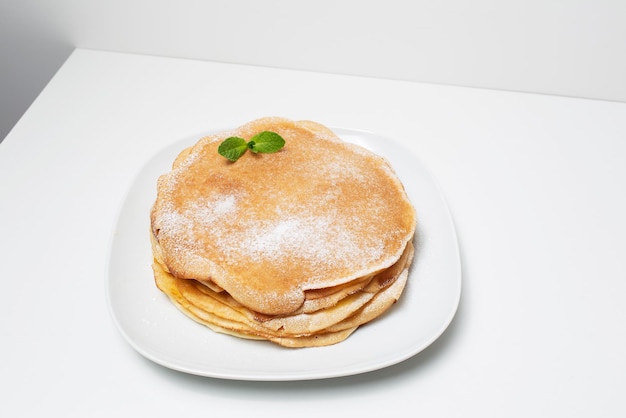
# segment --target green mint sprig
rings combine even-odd
[[[255,153],[273,153],[278,151],[284,147],[285,141],[279,134],[269,131],[263,131],[253,136],[249,142],[242,138],[233,136],[225,139],[218,147],[218,153],[233,162],[237,161],[248,149]]]

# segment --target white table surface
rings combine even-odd
[[[531,416],[626,417],[626,134],[626,104],[251,67],[77,49],[0,146],[0,276],[3,282],[0,322],[2,368],[0,374],[0,416],[241,416],[244,412],[258,417],[339,415],[349,413],[385,414],[403,407],[415,417],[526,417]],[[266,115],[315,120],[330,126],[364,129],[401,141],[430,169],[444,190],[456,225],[462,259],[463,291],[457,315],[443,336],[421,353],[395,366],[357,376],[299,382],[252,382],[206,378],[173,371],[146,360],[125,341],[110,318],[105,292],[107,260],[112,231],[126,191],[142,166],[156,152],[180,138],[211,129],[229,127]]]

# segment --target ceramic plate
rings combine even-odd
[[[143,356],[165,367],[192,374],[216,378],[269,381],[318,379],[352,375],[375,370],[396,364],[417,354],[438,338],[451,322],[458,306],[461,290],[461,274],[458,246],[454,226],[443,195],[433,178],[415,156],[399,143],[369,132],[347,129],[333,129],[343,140],[359,144],[388,159],[395,169],[416,209],[418,220],[415,261],[411,269],[408,283],[400,300],[378,319],[361,327],[346,340],[333,346],[298,349],[284,348],[265,341],[246,340],[216,333],[186,317],[154,285],[151,268],[152,259],[149,238],[149,210],[156,196],[156,181],[159,175],[169,171],[174,158],[184,148],[196,142],[202,135],[186,138],[167,147],[150,159],[133,182],[122,206],[112,237],[107,278],[107,294],[113,318],[124,337]]]

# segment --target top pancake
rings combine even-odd
[[[402,254],[415,229],[415,214],[402,185],[386,160],[356,145],[343,142],[324,126],[308,121],[293,121],[281,118],[264,118],[249,123],[235,130],[204,137],[177,157],[170,172],[160,177],[157,186],[157,197],[151,212],[152,232],[156,241],[157,256],[173,276],[184,279],[210,280],[225,290],[237,301],[252,310],[269,315],[285,315],[295,311],[305,302],[305,291],[340,285],[374,273],[393,265]],[[217,147],[228,136],[238,136],[247,140],[261,131],[274,131],[285,139],[285,147],[275,154],[256,154],[248,151],[234,163],[218,154]]]

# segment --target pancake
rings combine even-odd
[[[353,327],[344,325],[338,330],[336,325],[352,316],[373,300],[393,302],[400,297],[395,290],[391,293],[385,291],[391,287],[398,288],[395,284],[397,280],[406,281],[407,272],[413,256],[413,246],[409,244],[404,254],[394,266],[375,276],[362,290],[349,294],[327,307],[308,313],[301,313],[285,316],[268,316],[259,314],[240,304],[225,292],[215,292],[195,280],[177,279],[156,263],[153,266],[158,287],[178,304],[179,308],[192,316],[201,317],[203,322],[234,331],[265,337],[295,337],[308,336],[325,331],[335,325],[334,332]],[[350,323],[356,326],[381,314],[389,305],[374,310],[368,307],[368,312],[375,312],[376,315],[360,312],[357,319],[352,319]],[[380,302],[374,303],[379,306]]]
[[[381,316],[399,299],[406,285],[414,254],[413,239],[417,217],[402,185],[387,161],[359,146],[343,142],[329,129],[313,121],[293,121],[282,118],[262,118],[231,131],[210,135],[178,153],[170,171],[158,178],[156,199],[150,213],[154,279],[157,286],[179,310],[193,320],[217,332],[240,338],[269,341],[285,347],[315,347],[335,344],[346,339],[359,327]],[[285,147],[271,155],[247,152],[233,163],[218,154],[217,148],[228,137],[237,136],[248,140],[263,131],[275,132],[285,139]]]
[[[215,293],[195,280],[177,279],[162,269],[156,262],[154,267],[157,285],[183,313],[200,324],[206,325],[214,331],[243,338],[268,340],[287,347],[310,347],[334,344],[345,339],[361,325],[371,321],[381,315],[398,300],[407,282],[408,270],[413,254],[411,245],[401,263],[388,275],[382,274],[372,282],[377,283],[357,293],[346,297],[339,303],[330,308],[318,311],[313,314],[304,314],[260,320],[255,314],[233,300],[225,292]]]
[[[179,154],[170,171],[158,178],[157,196],[151,212],[151,222],[155,260],[176,279],[202,281],[223,292],[250,311],[269,316],[286,316],[301,312],[307,301],[312,301],[316,292],[321,294],[353,285],[396,264],[404,252],[415,231],[415,213],[401,183],[386,160],[359,146],[343,142],[328,128],[311,121],[293,121],[281,118],[262,118],[234,130],[207,136]],[[262,131],[276,132],[285,139],[285,148],[273,154],[257,154],[249,152],[233,163],[218,154],[217,147],[226,137],[237,136],[247,139]],[[346,291],[345,298],[354,296]]]

